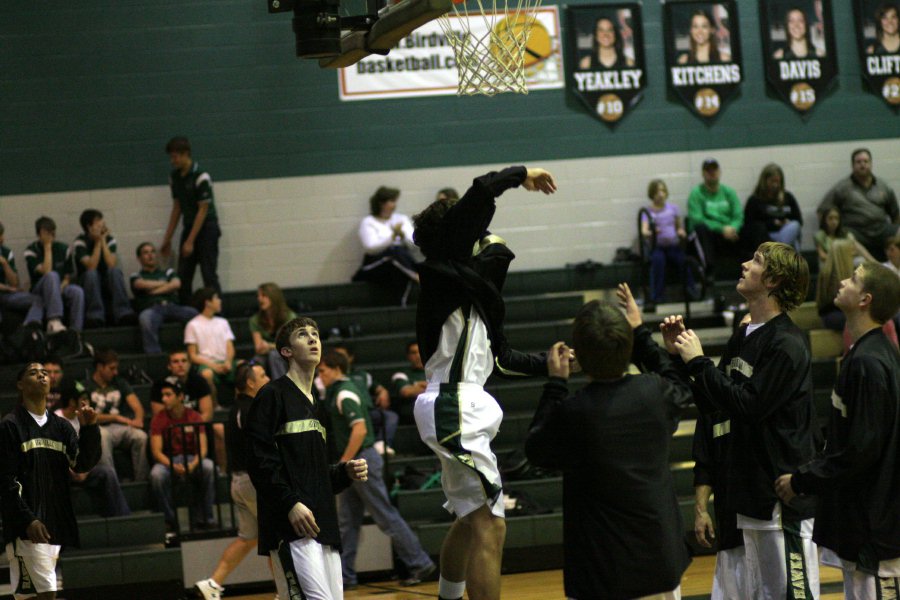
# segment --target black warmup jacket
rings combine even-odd
[[[778,499],[773,487],[778,475],[794,472],[815,455],[815,420],[811,376],[811,357],[804,334],[784,312],[747,336],[745,325],[733,333],[717,369],[709,357],[698,357],[686,365],[693,384],[695,402],[702,412],[724,411],[731,416],[731,445],[726,484],[730,507],[737,513],[756,519],[769,520]],[[813,498],[799,498],[783,508],[783,519],[795,521],[814,517],[815,504]]]
[[[717,411],[710,413],[701,413],[697,419],[692,452],[695,463],[694,470],[694,486],[706,485],[711,486],[714,494],[715,538],[717,551],[732,549],[743,545],[743,536],[736,524],[736,514],[731,506],[727,484],[729,465],[729,452],[731,448],[731,420],[725,411]]]
[[[501,294],[510,263],[516,257],[501,238],[489,235],[487,231],[496,208],[495,199],[508,189],[522,185],[527,173],[525,167],[517,166],[479,176],[463,196],[445,215],[436,239],[424,241],[416,240],[427,259],[419,266],[421,291],[417,308],[417,337],[424,364],[433,355],[438,345],[444,323],[455,310],[462,308],[465,313],[474,307],[486,325],[495,361],[495,372],[501,375],[546,375],[546,356],[519,353],[510,348],[503,332],[505,305]]]
[[[297,502],[303,503],[312,512],[320,531],[315,541],[340,549],[341,541],[334,495],[349,486],[351,482],[343,463],[329,465],[325,428],[316,417],[316,408],[285,374],[261,388],[251,404],[244,431],[250,442],[250,455],[247,461],[248,473],[257,492],[259,531],[259,555],[267,555],[283,541],[287,543],[303,537],[296,534],[288,519],[289,512]]]
[[[48,420],[41,428],[21,403],[0,421],[0,499],[4,545],[18,538],[27,539],[26,529],[36,518],[45,525],[51,537],[50,544],[79,547],[79,534],[70,494],[70,467],[80,474],[89,471],[97,464],[101,454],[100,431],[97,425],[82,426],[78,434],[68,421],[48,411]]]
[[[900,558],[900,354],[879,327],[863,335],[853,346],[844,360],[833,392],[826,448],[822,456],[802,467],[792,478],[792,486],[797,493],[819,495],[814,532],[814,542],[832,550],[844,560],[852,561],[870,572],[877,567],[873,562]]]
[[[670,444],[682,409],[692,402],[690,388],[676,370],[667,353],[652,341],[650,330],[643,325],[635,330],[633,361],[651,374],[626,375],[614,381],[592,382],[569,397],[565,380],[552,377],[546,385],[525,443],[526,457],[537,466],[563,470],[564,534],[564,582],[566,596],[580,600],[623,600],[670,591],[677,587],[691,559],[684,541],[684,527],[669,465]]]

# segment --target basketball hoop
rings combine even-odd
[[[534,11],[540,7],[541,0],[516,0],[517,4],[513,9],[507,6],[508,0],[468,0],[454,0],[453,9],[437,19],[454,52],[459,78],[458,95],[483,95],[490,96],[505,92],[528,93],[525,75],[525,56],[530,33],[536,17]]]

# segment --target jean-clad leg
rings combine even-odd
[[[80,278],[80,283],[83,289],[86,303],[86,317],[92,320],[105,322],[105,308],[102,295],[102,284],[99,272],[95,269],[91,270],[87,270]]]
[[[62,296],[68,306],[68,324],[71,329],[78,331],[83,330],[85,315],[85,305],[84,292],[82,288],[75,284],[68,284],[62,291]]]
[[[213,288],[221,295],[221,288],[217,272],[219,249],[219,240],[221,232],[217,221],[207,219],[197,237],[195,244],[195,254],[199,263],[204,286]]]
[[[107,288],[111,297],[113,317],[116,322],[125,317],[134,313],[129,300],[123,273],[119,268],[112,268],[107,271],[105,276]]]

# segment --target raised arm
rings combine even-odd
[[[553,469],[563,469],[568,455],[565,442],[569,434],[566,427],[563,402],[568,395],[567,380],[569,375],[568,350],[562,342],[557,342],[548,353],[548,369],[550,377],[545,385],[537,410],[530,426],[525,442],[525,452],[529,461],[536,466]]]

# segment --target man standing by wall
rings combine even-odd
[[[183,214],[178,271],[182,283],[180,292],[181,304],[189,304],[195,271],[199,263],[204,286],[213,288],[221,295],[221,289],[217,273],[219,246],[218,242],[221,232],[218,223],[210,175],[201,169],[192,158],[190,142],[186,137],[173,137],[167,144],[165,150],[169,157],[173,170],[170,175],[169,183],[173,200],[173,205],[160,253],[165,257],[171,256],[171,241],[179,219]]]
[[[895,193],[883,180],[877,180],[872,171],[872,157],[869,149],[861,148],[854,151],[851,156],[852,172],[850,176],[840,181],[829,191],[817,209],[820,216],[832,208],[837,208],[840,212],[842,225],[853,232],[855,236],[878,261],[886,260],[884,249],[887,239],[896,234],[900,223],[900,211]]]

